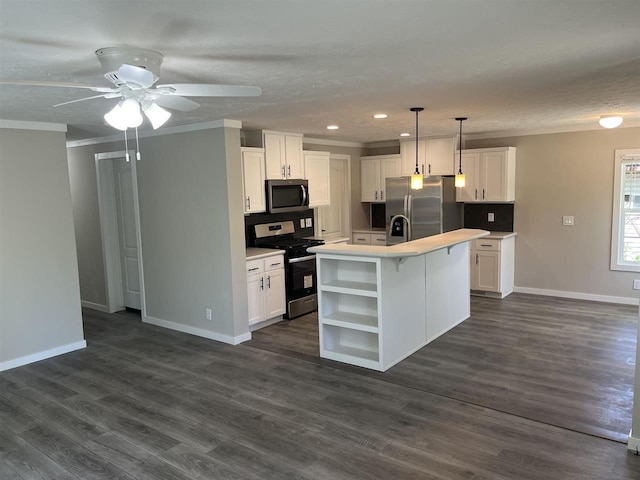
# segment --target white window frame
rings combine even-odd
[[[611,255],[610,269],[618,271],[640,272],[640,263],[636,264],[626,263],[620,260],[620,255],[623,248],[624,236],[624,230],[621,231],[624,227],[621,217],[623,213],[622,179],[623,173],[622,165],[626,162],[633,160],[640,162],[640,148],[630,149],[615,150],[614,188],[613,201],[612,226]]]

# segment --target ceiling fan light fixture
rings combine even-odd
[[[143,105],[142,109],[154,128],[152,129],[157,129],[166,123],[172,114],[170,112],[154,103],[149,103],[147,106]]]
[[[140,105],[136,100],[130,99],[126,99],[114,107],[111,111],[104,115],[105,121],[111,126],[119,130],[127,130],[127,128],[135,128],[142,124],[143,118],[140,112]]]
[[[619,126],[623,123],[623,118],[618,115],[605,115],[600,117],[599,123],[602,127],[610,129],[615,128]]]

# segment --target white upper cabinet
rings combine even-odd
[[[456,136],[452,137],[429,139],[418,139],[418,170],[424,175],[452,175],[456,173],[455,166]],[[401,142],[401,175],[411,175],[415,172],[416,156],[416,144],[415,139]]]
[[[361,157],[361,202],[383,202],[386,200],[385,189],[386,178],[401,176],[401,157],[398,155],[382,155],[378,156]]]
[[[310,205],[308,206],[312,208],[320,206],[326,206],[330,204],[330,152],[307,151],[303,151],[305,177],[308,181]]]
[[[278,132],[262,130],[263,131],[255,131],[245,132],[245,140],[247,145],[265,148],[266,179],[300,179],[304,178],[304,170],[302,150],[302,144],[303,138],[302,134]]]
[[[458,202],[485,202],[498,203],[515,201],[515,171],[516,151],[515,147],[501,147],[499,148],[492,148],[468,150],[463,150],[462,157],[462,169],[465,176],[465,187],[457,189],[456,198]]]
[[[265,171],[264,150],[257,148],[241,147],[243,183],[244,207],[244,213],[266,212],[265,185]]]

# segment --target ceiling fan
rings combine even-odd
[[[104,116],[106,123],[120,130],[137,127],[143,122],[141,110],[151,122],[154,130],[163,125],[172,114],[162,107],[180,111],[189,111],[199,108],[199,104],[184,97],[226,97],[259,96],[261,91],[260,87],[207,84],[171,84],[155,85],[158,80],[163,57],[161,53],[151,50],[132,47],[107,47],[99,49],[95,52],[102,66],[105,78],[112,83],[114,87],[101,87],[82,83],[11,80],[0,80],[0,84],[25,85],[86,89],[100,94],[56,104],[54,107],[100,98],[122,98],[118,105]]]

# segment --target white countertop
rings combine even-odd
[[[393,258],[404,257],[417,256],[465,242],[490,235],[489,231],[477,229],[460,229],[441,234],[415,240],[391,246],[363,245],[332,244],[309,248],[308,251],[314,253],[337,254],[359,256]]]
[[[284,250],[276,249],[262,248],[258,248],[252,247],[246,249],[246,260],[251,260],[273,256],[278,255],[284,255]]]
[[[485,238],[490,239],[496,239],[500,240],[514,236],[518,235],[517,234],[516,232],[493,232],[493,231]]]

